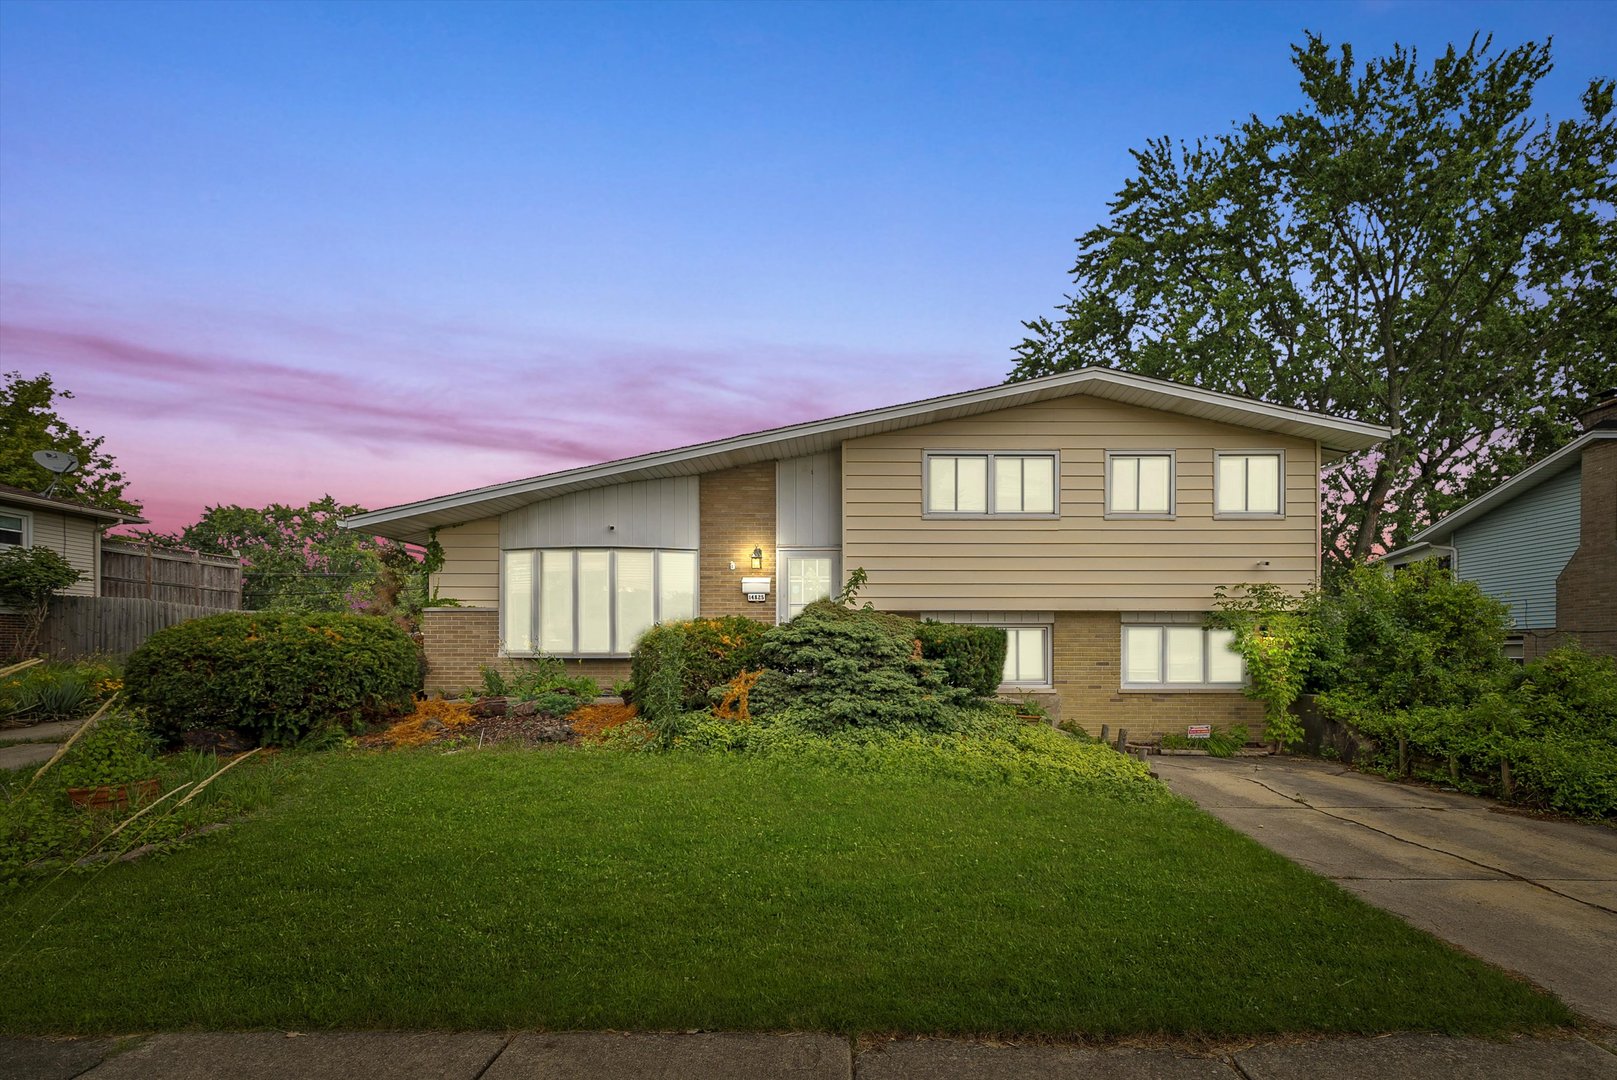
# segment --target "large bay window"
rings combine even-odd
[[[654,623],[691,618],[695,616],[697,567],[695,551],[630,549],[603,550],[547,549],[503,552],[501,611],[501,639],[504,652],[516,655],[539,653],[561,656],[620,656],[629,654],[638,636]]]
[[[1243,516],[1276,517],[1283,515],[1283,455],[1278,451],[1260,452],[1224,452],[1216,454],[1215,489],[1215,508],[1217,516]]]
[[[1123,686],[1131,688],[1237,687],[1244,683],[1243,659],[1233,649],[1233,633],[1227,630],[1207,629],[1194,625],[1131,625],[1123,626]]]
[[[1057,509],[1057,459],[1054,453],[940,453],[925,454],[925,512],[929,515],[985,516],[993,515],[1055,516]]]

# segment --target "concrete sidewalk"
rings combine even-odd
[[[65,1040],[0,1038],[0,1077],[4,1080],[446,1080],[933,1080],[1366,1080],[1610,1080],[1617,1075],[1617,1056],[1590,1041],[1570,1036],[1497,1042],[1429,1035],[1260,1043],[1218,1054],[1131,1047],[1094,1048],[921,1039],[886,1040],[855,1050],[846,1038],[819,1034],[766,1035],[733,1033],[647,1034],[589,1033],[350,1033],[261,1033],[155,1035],[141,1038]]]
[[[1617,829],[1523,816],[1484,799],[1367,776],[1326,762],[1289,758],[1231,759],[1164,757],[1152,765],[1172,790],[1277,852],[1442,939],[1554,992],[1571,1008],[1607,1027],[1617,1027]]]

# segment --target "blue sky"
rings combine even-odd
[[[79,394],[71,418],[105,435],[161,524],[180,524],[210,502],[304,501],[326,491],[370,506],[1004,379],[1022,319],[1046,312],[1064,293],[1076,235],[1097,223],[1147,137],[1215,134],[1252,111],[1269,116],[1299,102],[1288,50],[1310,28],[1368,58],[1401,41],[1431,54],[1480,30],[1506,46],[1554,35],[1557,67],[1538,99],[1542,112],[1567,116],[1590,77],[1617,75],[1617,6],[1596,4],[392,4],[4,3],[0,12],[0,367],[50,371]]]

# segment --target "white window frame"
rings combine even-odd
[[[1027,451],[966,449],[954,450],[924,450],[921,484],[922,519],[958,520],[1007,519],[1052,520],[1060,518],[1061,477],[1059,450],[1031,450]],[[1050,460],[1052,477],[1052,512],[995,512],[995,462],[997,458],[1045,458]],[[931,474],[933,458],[957,458],[962,457],[985,458],[986,464],[985,512],[933,511],[930,506]]]
[[[618,624],[618,556],[620,552],[649,552],[653,555],[651,593],[653,601],[653,626],[665,621],[662,611],[662,557],[664,553],[693,555],[695,573],[693,581],[692,617],[699,616],[701,567],[698,550],[685,548],[648,548],[587,546],[574,548],[518,548],[501,550],[499,594],[500,629],[499,656],[520,658],[546,655],[569,659],[620,659],[630,656],[631,652],[581,652],[576,647],[580,639],[580,587],[578,555],[582,552],[605,552],[609,553],[610,608],[608,620],[608,642],[616,645]],[[571,572],[572,650],[556,653],[544,653],[540,648],[544,599],[541,560],[543,552],[565,552],[571,556]],[[533,600],[530,618],[530,640],[535,646],[527,650],[508,649],[504,636],[504,614],[507,602],[506,558],[514,554],[525,554],[535,557],[532,576]]]
[[[1214,487],[1213,502],[1214,518],[1228,520],[1277,520],[1286,517],[1286,458],[1284,449],[1266,448],[1235,450],[1221,450],[1215,452],[1213,474]],[[1227,457],[1248,457],[1269,456],[1277,458],[1277,512],[1221,511],[1221,461]],[[1245,494],[1249,496],[1249,489]]]
[[[842,587],[841,566],[841,553],[839,548],[783,548],[776,551],[777,583],[777,610],[776,614],[777,624],[787,622],[789,605],[788,560],[796,558],[831,558],[831,597],[835,597]]]
[[[1172,449],[1141,449],[1137,450],[1110,450],[1105,452],[1104,492],[1104,520],[1174,520],[1177,516],[1177,452]],[[1141,458],[1146,457],[1167,457],[1169,464],[1168,506],[1167,512],[1116,511],[1112,509],[1113,499],[1113,461],[1119,458]]]
[[[9,517],[18,517],[21,521],[21,543],[14,545],[7,542],[0,542],[0,548],[9,547],[21,547],[25,548],[33,546],[33,527],[34,521],[33,514],[29,511],[4,505],[0,510],[0,514]]]
[[[1126,691],[1175,692],[1229,691],[1244,688],[1248,682],[1244,659],[1242,661],[1242,679],[1236,682],[1212,682],[1207,679],[1212,652],[1208,640],[1208,634],[1216,629],[1192,623],[1174,622],[1125,622],[1120,629],[1120,688]],[[1168,671],[1168,629],[1196,629],[1202,634],[1202,680],[1197,682],[1132,682],[1128,680],[1129,664],[1129,630],[1154,629],[1159,631],[1158,659],[1159,673],[1165,678]]]
[[[1046,623],[996,623],[991,625],[1006,631],[1023,631],[1036,630],[1041,632],[1043,636],[1045,676],[1043,680],[1027,680],[1001,681],[1000,690],[1010,692],[1035,689],[1047,689],[1053,687],[1053,625]],[[1007,657],[1010,653],[1010,645],[1008,640]]]

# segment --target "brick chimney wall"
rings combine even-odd
[[[1617,439],[1599,439],[1584,448],[1581,463],[1581,512],[1580,545],[1557,580],[1557,637],[1562,640],[1574,639],[1591,651],[1617,655]],[[1617,426],[1617,398],[1609,398],[1584,417],[1586,429]]]

